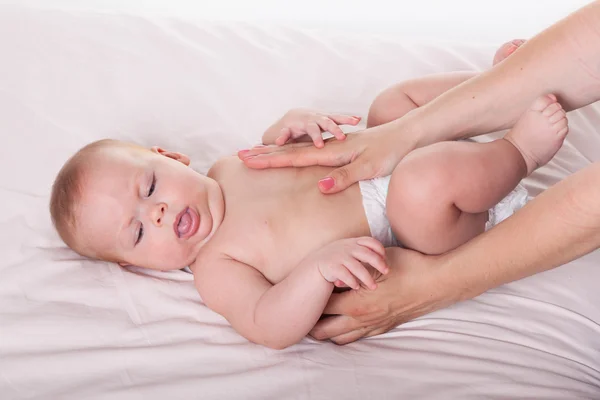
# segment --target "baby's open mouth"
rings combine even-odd
[[[198,229],[199,225],[199,216],[196,211],[188,207],[181,212],[177,215],[173,225],[175,233],[178,237],[186,239],[190,237],[196,233]]]

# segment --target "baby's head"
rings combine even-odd
[[[149,149],[133,144],[114,140],[102,140],[85,146],[66,162],[54,182],[51,196],[50,207],[53,222],[61,237],[68,246],[80,254],[92,258],[161,270],[179,269],[192,263],[200,249],[218,228],[224,216],[224,199],[219,185],[213,180],[196,172],[189,167],[189,158],[181,153],[167,151],[157,147]]]

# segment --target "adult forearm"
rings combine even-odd
[[[455,289],[456,300],[462,300],[474,297],[491,288],[553,268],[575,259],[600,247],[600,167],[600,163],[596,163],[562,181],[541,194],[514,215],[493,229],[479,236],[443,257],[445,261],[440,268],[447,286]]]
[[[402,119],[391,123],[398,125],[400,131],[412,130],[419,132],[420,146],[443,140],[465,138],[510,127],[534,99],[542,94],[555,93],[566,110],[575,109],[600,99],[600,12],[600,1],[596,1],[574,13],[532,38],[511,56],[491,69],[448,91],[424,106],[412,111]]]

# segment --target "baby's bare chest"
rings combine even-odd
[[[324,195],[318,190],[317,181],[327,173],[327,169],[320,168],[310,169],[277,169],[258,171],[247,170],[243,165],[229,165],[230,170],[215,174],[224,194],[226,207],[225,218],[215,238],[225,254],[239,261],[255,267],[273,283],[278,282],[284,278],[311,252],[333,241],[344,238],[368,235],[369,230],[364,213],[359,188],[355,185],[339,195]]]

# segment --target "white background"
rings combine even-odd
[[[365,29],[395,30],[418,39],[440,38],[440,34],[448,40],[478,43],[503,41],[515,37],[527,38],[590,1],[586,0],[479,0],[299,0],[295,1],[281,0],[0,0],[0,4],[16,4],[49,8],[61,8],[71,10],[81,10],[88,9],[105,12],[121,12],[154,15],[168,15],[193,19],[263,21],[286,23],[302,23],[308,25],[330,26],[354,24],[358,30]]]

